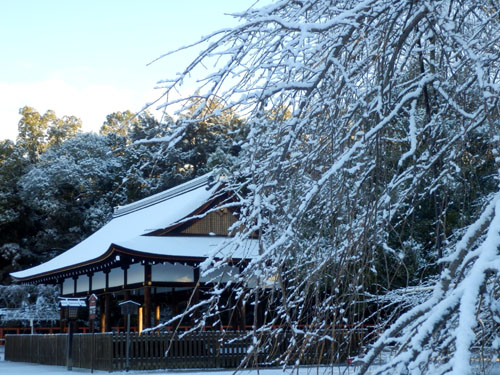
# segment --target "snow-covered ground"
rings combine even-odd
[[[30,375],[34,374],[53,375],[90,373],[90,370],[86,369],[73,368],[73,371],[68,371],[66,367],[56,366],[50,366],[26,363],[4,361],[0,361],[0,374],[5,375]],[[154,371],[140,371],[120,372],[113,372],[112,375],[162,374],[175,375],[202,375],[206,374],[215,375],[230,375],[234,372],[229,370],[156,370]],[[333,375],[348,374],[354,374],[354,369],[346,371],[346,368],[333,369],[329,368],[319,372],[322,374],[329,374]],[[259,372],[260,375],[282,375],[291,373],[291,370],[283,372],[281,369],[261,369]],[[317,368],[304,368],[299,371],[299,375],[317,374]],[[257,370],[251,371],[243,371],[239,374],[246,375],[257,375]],[[108,372],[100,371],[94,371],[95,374],[109,374]],[[292,374],[298,374],[295,370]]]
[[[73,374],[90,373],[89,369],[74,368],[69,372],[66,367],[60,366],[51,366],[28,363],[4,361],[4,346],[0,346],[0,375],[29,375],[36,373],[47,375],[60,375],[64,374],[69,375]],[[323,367],[319,370],[315,367],[303,367],[299,371],[290,369],[284,371],[281,369],[264,369],[240,372],[241,375],[286,375],[290,374],[297,375],[356,375],[357,366],[339,366],[337,367]],[[230,370],[213,370],[202,369],[198,370],[165,370],[143,371],[117,372],[110,373],[113,375],[139,375],[152,374],[183,375],[202,375],[206,374],[213,375],[230,375],[234,372]],[[488,375],[496,375],[500,374],[500,362],[496,362],[488,365],[484,373]],[[477,363],[473,368],[474,374],[483,374],[480,367]],[[108,372],[102,371],[94,371],[95,374],[109,374]],[[368,374],[372,373],[369,370]]]

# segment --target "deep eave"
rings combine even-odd
[[[157,262],[168,262],[172,263],[176,262],[194,265],[198,264],[207,259],[207,256],[174,255],[153,253],[142,251],[133,250],[113,243],[108,250],[101,256],[90,261],[78,264],[48,272],[35,275],[31,277],[21,278],[16,278],[19,282],[26,283],[37,283],[48,282],[57,283],[60,279],[97,272],[116,267],[124,267],[138,261]],[[250,257],[235,257],[228,260],[232,263],[245,263],[249,261]],[[214,257],[214,261],[219,261],[221,257]]]

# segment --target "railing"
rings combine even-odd
[[[202,331],[179,334],[173,332],[130,334],[129,369],[144,370],[175,368],[237,368],[251,350],[253,338],[244,332],[228,331]],[[335,330],[335,337],[316,342],[312,341],[312,337],[307,337],[301,334],[295,334],[294,339],[303,347],[299,354],[291,354],[286,351],[292,336],[291,332],[283,332],[267,341],[266,346],[250,356],[247,366],[264,365],[276,365],[285,362],[291,364],[300,359],[301,363],[311,365],[344,361],[356,351],[365,333],[360,330],[345,330]],[[107,371],[122,370],[126,368],[126,334],[101,333],[97,334],[75,334],[73,338],[72,362],[74,367],[89,368]],[[57,334],[53,335],[6,335],[5,360],[55,365],[66,365],[67,349],[67,335]]]

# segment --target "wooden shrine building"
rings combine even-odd
[[[205,277],[200,276],[199,264],[217,249],[223,252],[219,258],[232,253],[231,246],[222,246],[228,239],[228,228],[236,221],[235,212],[219,206],[229,197],[222,190],[222,182],[208,174],[168,190],[128,205],[116,208],[111,221],[79,244],[47,262],[26,270],[10,274],[14,279],[23,283],[59,284],[62,297],[85,297],[95,294],[98,298],[100,331],[111,331],[113,326],[123,326],[123,318],[119,313],[118,302],[130,299],[140,303],[138,322],[139,329],[151,327],[183,311],[189,299],[204,298],[197,292],[193,294],[194,288],[202,294],[214,280],[226,282],[241,271],[247,259],[251,259],[257,248],[256,239],[248,239],[234,254],[224,269]],[[247,318],[242,311],[236,322],[227,320],[222,324],[244,326]]]

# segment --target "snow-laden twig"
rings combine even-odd
[[[194,97],[201,104],[217,99],[229,109],[247,114],[248,132],[238,162],[228,174],[227,191],[238,191],[240,214],[232,242],[238,247],[248,235],[259,238],[259,255],[253,258],[232,286],[216,285],[202,320],[218,316],[222,295],[237,296],[238,300],[253,305],[254,314],[266,309],[253,333],[256,337],[253,353],[270,344],[261,333],[291,332],[285,355],[275,361],[298,366],[311,348],[318,347],[318,363],[334,363],[357,351],[377,334],[373,327],[388,327],[365,357],[365,373],[386,345],[396,345],[400,352],[380,372],[423,374],[467,373],[466,359],[479,339],[484,347],[494,347],[495,308],[486,306],[486,290],[491,296],[498,280],[493,249],[496,199],[497,183],[498,125],[500,90],[499,46],[500,27],[497,4],[450,0],[413,2],[381,0],[351,1],[284,0],[240,14],[244,21],[240,25],[207,38],[209,45],[166,89],[166,96],[203,62],[218,57],[220,63],[200,81],[200,89]],[[423,296],[416,306],[400,305],[401,318],[383,306],[396,306],[390,290],[427,286],[438,280],[431,297]],[[349,327],[351,337],[360,330],[367,333],[356,348],[347,341],[329,347],[339,327]],[[481,319],[481,339],[477,334],[477,319]],[[485,210],[479,209],[486,200],[492,201]],[[224,267],[223,260],[212,263],[214,267]],[[172,131],[183,134],[182,126]]]

